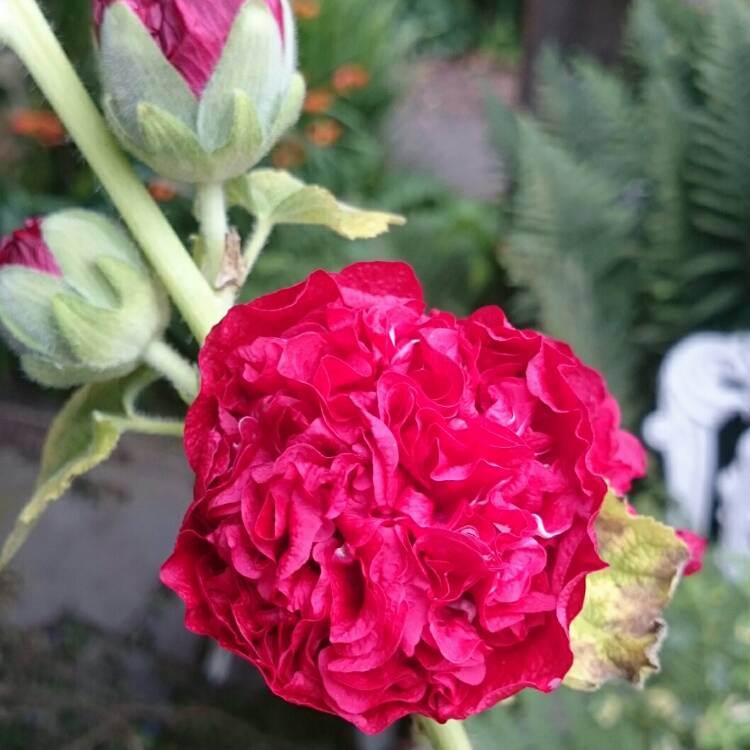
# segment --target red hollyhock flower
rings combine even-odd
[[[201,95],[218,63],[234,21],[246,0],[119,0],[126,3],[137,15],[159,45],[164,55],[181,74],[197,97]],[[284,0],[265,0],[277,21],[283,39],[285,35],[283,7]],[[118,0],[94,0],[94,20],[97,30],[102,23],[105,9]]]
[[[622,492],[644,468],[644,452],[635,439],[619,430],[619,409],[597,373],[583,365],[567,346],[532,331],[516,330],[498,307],[484,308],[464,320],[442,311],[426,311],[420,287],[410,267],[399,263],[360,263],[337,274],[316,271],[302,284],[234,308],[209,336],[201,355],[202,389],[186,420],[186,451],[196,475],[195,495],[161,579],[185,600],[187,626],[258,666],[272,690],[286,700],[342,716],[366,732],[377,732],[405,714],[420,713],[441,720],[466,718],[527,687],[553,691],[572,665],[568,626],[582,607],[586,575],[603,567],[597,552],[592,528],[609,483]]]
[[[21,266],[55,276],[61,276],[62,272],[51,250],[47,246],[41,232],[41,220],[36,217],[26,220],[23,227],[4,238],[0,239],[0,267],[7,266]]]

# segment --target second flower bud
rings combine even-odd
[[[22,367],[32,379],[48,387],[68,387],[103,381],[128,374],[138,366],[153,343],[161,339],[169,319],[169,307],[163,289],[152,277],[135,247],[121,228],[110,220],[90,211],[65,210],[41,219],[29,219],[21,229],[0,241],[0,334],[21,359]]]

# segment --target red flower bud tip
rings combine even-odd
[[[181,74],[197,98],[202,94],[217,65],[234,22],[245,0],[123,0],[142,21],[169,61]],[[276,20],[283,40],[285,36],[283,0],[265,0]],[[94,0],[94,21],[97,31],[102,24],[105,10],[117,0]]]
[[[282,0],[266,0],[268,6],[275,18],[279,26],[282,36],[282,40],[285,36],[284,16],[283,9]]]
[[[23,227],[14,232],[0,241],[0,267],[7,266],[21,266],[56,276],[63,276],[54,256],[44,241],[41,230],[41,220],[37,218],[31,218],[26,221]]]
[[[690,552],[690,558],[684,572],[685,576],[691,576],[701,571],[703,567],[703,559],[708,543],[706,539],[699,535],[687,530],[678,530],[677,535],[687,546]]]

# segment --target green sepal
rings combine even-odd
[[[49,302],[52,297],[69,289],[63,279],[19,266],[9,266],[3,268],[0,274],[0,331],[4,332],[3,338],[17,354],[22,355],[28,352],[35,352],[59,359],[66,359],[70,357],[70,351],[57,334],[54,318]]]
[[[172,423],[146,418],[133,413],[134,402],[141,390],[154,380],[148,369],[142,368],[128,377],[105,383],[84,386],[74,394],[54,420],[48,433],[43,451],[40,471],[35,490],[31,498],[21,511],[12,530],[0,550],[0,570],[5,567],[19,550],[47,508],[69,489],[74,479],[85,474],[110,457],[123,433],[131,429],[162,434],[170,434],[167,427],[173,427]]]
[[[225,145],[214,152],[206,155],[204,174],[209,174],[209,180],[203,179],[204,182],[223,181],[243,173],[259,162],[268,148],[261,124],[257,116],[254,103],[245,92],[236,89],[233,94],[233,113],[232,126],[228,141]]]
[[[129,374],[133,368],[133,362],[127,362],[118,367],[103,370],[76,363],[71,361],[61,365],[60,360],[55,360],[32,354],[21,355],[20,363],[24,372],[29,379],[46,388],[67,389],[79,386],[83,383],[91,384],[103,382]]]
[[[296,224],[325,226],[349,239],[368,239],[376,237],[388,231],[392,225],[402,225],[406,222],[403,217],[389,213],[361,210],[338,201],[331,192],[319,186],[308,186],[285,171],[263,169],[251,172],[228,183],[226,191],[230,204],[240,206],[252,214],[271,224]]]
[[[105,118],[109,127],[123,148],[137,158],[145,163],[147,158],[140,143],[142,139],[140,131],[140,126],[136,120],[136,131],[133,136],[127,131],[118,117],[116,105],[112,95],[105,93],[102,99],[102,107]]]
[[[205,159],[206,153],[200,143],[195,131],[162,107],[146,102],[141,102],[138,106],[138,122],[141,138],[135,142],[134,154],[154,169],[157,173],[179,181],[192,182],[205,171]]]
[[[205,150],[196,133],[168,112],[160,107],[144,103],[139,107],[139,123],[142,138],[137,142],[129,141],[125,144],[131,152],[154,169],[158,173],[180,181],[192,183],[219,182],[243,173],[261,159],[268,147],[252,101],[243,91],[235,90],[229,98],[232,113],[231,126],[227,142],[215,151]]]
[[[72,209],[48,215],[42,223],[42,232],[46,245],[52,249],[67,286],[90,302],[105,307],[113,307],[119,302],[114,289],[102,275],[98,263],[102,258],[111,257],[126,263],[139,272],[142,277],[146,277],[148,272],[139,252],[125,231],[109,218],[91,211]]]
[[[98,306],[79,296],[60,294],[52,299],[52,309],[59,331],[78,361],[98,371],[106,371],[135,366],[149,344],[161,336],[168,322],[168,311],[160,290],[140,269],[113,257],[103,257],[95,265],[112,289],[118,304],[110,309]]]
[[[659,668],[658,652],[666,633],[666,625],[661,615],[670,601],[689,558],[689,549],[676,535],[675,530],[648,517],[630,514],[626,502],[609,493],[596,524],[596,533],[600,556],[609,564],[608,568],[588,576],[584,608],[571,625],[570,636],[575,663],[563,682],[567,687],[586,691],[595,690],[613,679],[624,679],[639,686]]]
[[[283,136],[286,131],[296,124],[301,115],[306,93],[306,83],[304,77],[298,72],[293,75],[291,83],[287,92],[281,103],[268,138],[268,150]]]
[[[234,129],[233,121],[236,115],[236,108],[233,93],[239,91],[247,95],[264,135],[270,133],[272,115],[277,110],[281,92],[286,92],[290,81],[290,71],[284,70],[282,41],[277,24],[265,0],[250,0],[240,11],[235,20],[218,64],[202,96],[197,117],[197,132],[200,141],[207,152],[214,152],[227,144]]]

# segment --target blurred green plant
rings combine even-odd
[[[303,0],[296,5],[299,31],[300,66],[308,84],[308,94],[301,122],[274,150],[270,160],[278,168],[295,170],[304,181],[323,185],[337,194],[366,196],[377,191],[377,180],[383,167],[384,154],[379,136],[383,117],[396,96],[414,43],[414,30],[401,22],[400,3],[396,0],[371,3],[364,0]]]
[[[9,750],[56,750],[73,737],[100,737],[101,747],[115,747],[135,736],[151,750],[212,747],[232,749],[242,746],[283,750],[293,747],[351,747],[346,728],[339,722],[312,712],[291,708],[277,699],[250,691],[244,682],[218,689],[209,687],[192,669],[162,661],[152,649],[148,637],[139,631],[126,640],[108,636],[82,623],[65,620],[42,631],[23,631],[0,626],[0,656],[3,660],[0,688],[6,698],[0,720],[0,746]],[[750,577],[743,583],[729,583],[710,559],[703,572],[682,584],[667,614],[670,631],[662,652],[663,673],[651,679],[645,691],[634,691],[630,686],[610,686],[597,693],[579,693],[563,688],[550,696],[528,691],[469,721],[475,750],[537,750],[546,746],[558,750],[587,750],[600,747],[635,750],[747,750],[750,742]],[[135,699],[134,680],[158,686],[158,700]]]
[[[513,186],[509,202],[510,234],[500,258],[520,288],[513,307],[519,316],[570,342],[583,358],[604,372],[632,424],[652,402],[655,371],[667,348],[696,329],[735,329],[750,325],[750,78],[750,7],[742,0],[722,0],[700,7],[677,0],[637,0],[630,15],[624,69],[612,74],[588,59],[564,61],[548,49],[540,69],[539,115],[534,119],[516,114],[496,100],[490,106],[497,142],[504,155]]]
[[[407,18],[421,30],[418,36],[420,50],[445,55],[463,54],[480,48],[505,60],[515,60],[520,52],[520,32],[523,9],[523,0],[404,0],[403,7]]]
[[[430,303],[463,313],[489,295],[498,281],[492,255],[501,226],[494,207],[462,199],[428,177],[398,172],[389,166],[382,131],[384,117],[400,92],[400,86],[417,52],[431,35],[432,14],[416,15],[416,4],[392,0],[375,3],[364,0],[301,0],[298,4],[301,66],[310,87],[301,124],[272,152],[271,163],[278,168],[291,169],[307,182],[323,185],[353,205],[374,206],[407,216],[408,225],[374,241],[351,243],[314,230],[282,227],[261,259],[242,297],[246,299],[296,281],[317,267],[336,269],[354,261],[376,258],[403,259],[413,264],[424,282]],[[235,222],[242,227],[243,217],[234,214]]]
[[[246,300],[298,281],[316,268],[338,269],[349,263],[375,258],[408,260],[413,266],[424,285],[428,304],[465,314],[484,301],[497,303],[498,279],[493,254],[499,227],[496,207],[459,198],[430,179],[388,172],[382,179],[372,205],[409,217],[407,225],[375,240],[360,242],[349,242],[314,228],[280,227],[259,262],[243,294]],[[237,215],[237,224],[243,219]]]
[[[310,93],[302,121],[274,151],[269,160],[273,166],[292,170],[307,182],[323,185],[350,203],[378,207],[408,215],[409,225],[383,241],[348,243],[323,232],[295,227],[279,229],[244,294],[245,299],[297,281],[316,267],[336,269],[350,262],[376,257],[401,258],[413,263],[426,283],[429,302],[463,313],[483,300],[497,301],[498,274],[493,256],[500,224],[495,208],[460,198],[427,177],[397,173],[389,166],[381,133],[384,117],[397,96],[418,50],[427,51],[433,26],[423,3],[394,0],[298,0],[295,5],[298,21],[301,67],[308,81]],[[12,158],[0,171],[0,233],[6,234],[19,225],[25,217],[75,205],[106,210],[106,199],[71,144],[51,145],[13,132],[12,116],[16,110],[47,113],[42,98],[31,89],[19,87],[12,100],[0,98],[0,147],[5,140]],[[90,14],[90,0],[47,0],[46,8],[78,68],[94,73],[90,24],[80,22]],[[138,167],[183,237],[195,230],[191,195],[183,187],[155,179],[146,168]],[[466,23],[477,25],[479,10],[467,1]],[[0,378],[11,363],[0,346]],[[237,213],[232,218],[247,231],[248,218]],[[186,338],[174,327],[173,341]],[[87,83],[96,86],[96,75],[87,75]]]
[[[256,750],[333,750],[353,750],[352,731],[344,722],[310,710],[290,706],[249,680],[223,687],[210,687],[198,669],[184,663],[172,663],[155,653],[147,628],[123,638],[107,633],[73,617],[64,617],[42,629],[17,629],[0,622],[0,689],[3,695],[3,710],[0,714],[0,746],[4,750],[119,749],[134,748],[153,750],[236,750],[241,747]]]
[[[610,686],[595,694],[575,693],[564,688],[549,696],[529,691],[469,722],[477,750],[536,750],[543,747],[553,747],[557,750],[580,750],[601,747],[664,750],[746,750],[750,745],[750,578],[743,584],[728,583],[714,564],[710,561],[702,573],[683,583],[667,614],[670,631],[662,652],[663,674],[651,679],[645,691],[634,691],[626,686]]]

